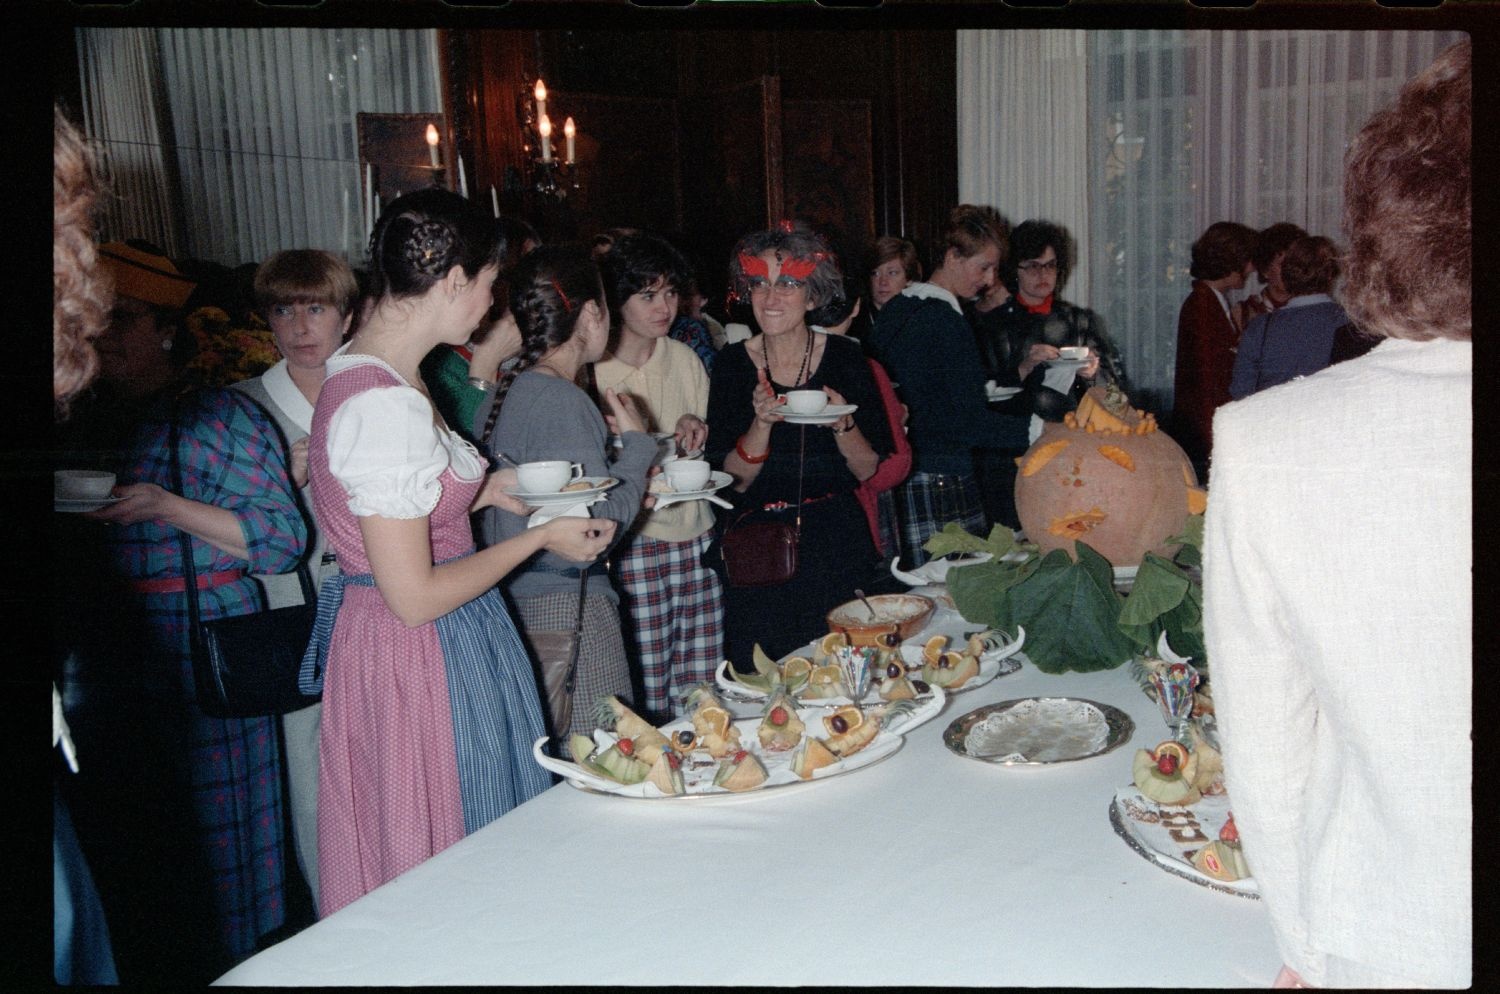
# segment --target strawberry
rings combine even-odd
[[[747,751],[742,749],[735,754],[732,761],[737,764],[743,762],[748,755]]]
[[[1170,776],[1176,772],[1178,768],[1178,757],[1174,754],[1169,752],[1163,754],[1157,758],[1156,765],[1158,770],[1164,775]]]
[[[617,744],[620,753],[628,757],[633,755],[634,747],[633,739],[627,738],[620,738]]]
[[[772,708],[769,716],[771,723],[776,726],[782,726],[786,724],[789,716],[785,708],[780,706]]]
[[[1235,843],[1239,841],[1238,831],[1231,812],[1228,819],[1219,832],[1219,839],[1227,843]]]

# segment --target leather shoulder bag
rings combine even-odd
[[[207,715],[224,718],[248,718],[285,714],[317,703],[321,696],[304,694],[299,688],[299,671],[313,628],[316,612],[316,596],[306,561],[299,561],[297,570],[303,593],[303,604],[207,621],[201,620],[191,535],[178,532],[189,621],[189,636],[197,705]],[[170,466],[174,493],[184,494],[179,451],[180,406],[174,413],[169,430]]]

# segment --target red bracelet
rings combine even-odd
[[[765,462],[769,457],[769,448],[764,452],[758,456],[751,456],[743,447],[743,435],[735,442],[735,449],[740,458],[745,462],[753,465]]]

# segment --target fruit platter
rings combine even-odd
[[[1222,793],[1204,796],[1190,806],[1165,804],[1152,800],[1133,785],[1121,788],[1112,800],[1109,815],[1114,831],[1137,853],[1168,872],[1208,888],[1253,899],[1259,897],[1258,889],[1240,850],[1228,796]]]
[[[600,699],[594,715],[598,724],[591,736],[572,735],[567,744],[568,761],[546,754],[547,737],[535,741],[532,754],[539,765],[565,778],[570,785],[588,792],[650,800],[728,798],[802,786],[869,767],[901,749],[904,734],[939,713],[946,698],[939,688],[923,701],[906,699],[862,707],[855,704],[800,706],[783,687],[767,698],[760,716],[735,719],[711,685],[701,684],[686,695],[685,716],[656,729],[613,696]]]
[[[716,674],[717,689],[730,701],[760,703],[779,688],[785,688],[799,704],[869,704],[906,699],[925,701],[937,687],[948,695],[967,692],[1020,668],[1018,654],[1025,641],[1024,627],[1013,637],[1000,630],[953,632],[929,629],[906,642],[886,647],[852,646],[842,633],[833,632],[774,662],[757,646],[752,655],[754,673],[738,673],[724,660]]]

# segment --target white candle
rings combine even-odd
[[[439,140],[439,134],[434,124],[428,124],[426,131],[426,141],[429,147],[431,165],[437,168],[440,164],[438,148]]]
[[[498,197],[496,189],[493,184],[491,188],[492,202],[492,210],[494,218],[498,219],[500,215],[498,203]]]
[[[564,128],[564,133],[566,141],[566,163],[572,165],[575,161],[575,142],[576,128],[572,118],[568,117],[565,121]]]
[[[362,213],[364,215],[367,240],[373,232],[375,216],[372,207],[374,191],[372,164],[366,163],[364,191],[365,195],[362,199]]]
[[[550,138],[552,129],[550,121],[545,115],[540,118],[539,129],[543,163],[551,163],[553,159]]]
[[[464,198],[468,198],[465,169],[461,155],[457,157],[460,193]]]
[[[546,108],[547,92],[543,81],[539,78],[535,85],[534,94],[536,109],[536,117],[539,122],[545,118],[546,114]]]

